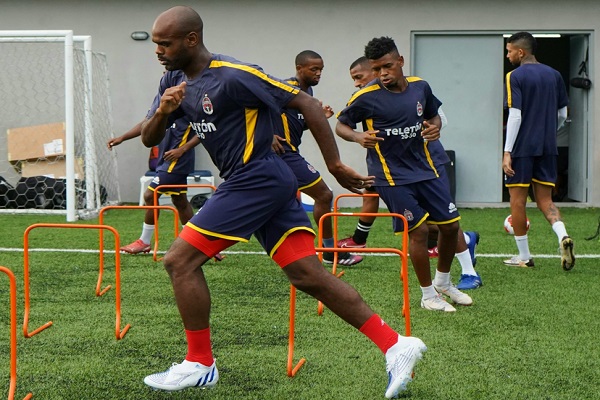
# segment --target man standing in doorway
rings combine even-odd
[[[534,267],[534,262],[529,249],[526,227],[526,204],[529,186],[533,185],[535,200],[538,208],[544,215],[557,236],[561,254],[561,265],[566,272],[574,267],[575,261],[573,240],[568,235],[559,211],[552,200],[552,191],[557,178],[557,129],[566,121],[568,100],[564,82],[559,72],[546,65],[539,63],[535,56],[537,44],[535,38],[529,32],[517,32],[508,39],[506,47],[508,60],[518,68],[506,74],[506,103],[509,113],[502,166],[505,177],[505,185],[509,191],[512,222],[519,255],[503,262],[507,265],[521,267]]]

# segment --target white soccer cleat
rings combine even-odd
[[[434,286],[437,292],[441,293],[449,297],[453,303],[465,306],[469,306],[473,304],[473,301],[471,297],[457,289],[453,284],[446,286]]]
[[[389,399],[396,398],[399,392],[406,390],[407,386],[412,380],[413,369],[415,365],[423,356],[423,354],[427,349],[426,345],[419,338],[413,337],[405,337],[399,336],[398,342],[387,351],[385,355],[386,359],[386,370],[388,374],[388,385],[384,396]]]
[[[208,388],[212,387],[217,383],[219,376],[215,360],[212,365],[208,366],[198,363],[185,362],[180,364],[174,363],[168,370],[150,375],[144,378],[144,383],[153,388],[168,391],[176,391],[185,389],[191,387]]]
[[[442,295],[438,293],[436,296],[429,298],[421,300],[421,307],[428,310],[438,311],[451,312],[455,312],[456,310],[452,305],[445,301]]]

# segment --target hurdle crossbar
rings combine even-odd
[[[23,332],[25,337],[29,338],[51,326],[54,322],[50,321],[29,333],[28,327],[30,310],[30,289],[29,284],[30,280],[29,271],[29,235],[31,231],[37,228],[53,228],[109,230],[113,233],[115,242],[115,272],[116,324],[115,331],[116,339],[119,340],[123,338],[131,326],[128,323],[122,330],[120,329],[121,321],[121,303],[120,256],[118,249],[120,248],[120,240],[119,235],[115,228],[105,225],[77,224],[61,224],[42,223],[30,225],[25,231],[24,236],[24,296],[25,302]],[[102,274],[101,272],[96,289],[97,294],[101,282]]]
[[[159,209],[171,210],[174,214],[174,237],[177,237],[179,233],[179,212],[174,206],[160,206],[156,205],[152,206],[134,206],[120,205],[118,206],[107,206],[102,208],[99,212],[99,225],[103,224],[104,213],[109,210],[128,209],[154,209],[154,215],[155,226],[154,233],[154,241],[153,260],[158,261],[157,253],[158,255],[159,239],[158,214]],[[101,264],[103,260],[103,231],[100,229],[100,246]],[[120,252],[119,247],[114,251]]]

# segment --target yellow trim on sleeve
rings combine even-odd
[[[231,63],[232,62],[213,60],[210,64],[209,68],[214,68],[227,67],[244,71],[252,74],[256,76],[261,79],[266,81],[274,86],[278,87],[293,94],[299,94],[299,89],[285,84],[279,81],[273,79],[263,72],[255,68],[246,65]]]

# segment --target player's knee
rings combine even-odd
[[[445,235],[454,235],[458,234],[459,226],[458,220],[449,224],[444,224],[438,225],[438,228],[440,232],[440,234]]]
[[[189,203],[187,199],[187,194],[181,194],[177,195],[172,195],[171,198],[173,204],[178,210],[182,210],[186,209]]]
[[[144,193],[144,201],[146,205],[154,205],[154,191],[147,189]]]

